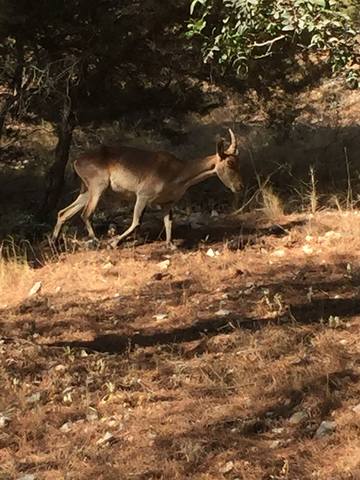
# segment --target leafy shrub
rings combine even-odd
[[[222,70],[230,66],[235,69],[238,76],[246,78],[249,72],[249,64],[254,61],[258,64],[276,55],[288,58],[293,54],[304,52],[321,52],[325,54],[334,72],[346,71],[347,77],[353,86],[357,86],[358,78],[355,59],[356,35],[355,18],[351,15],[354,11],[356,0],[352,0],[345,2],[336,0],[193,0],[190,7],[191,18],[188,23],[187,36],[200,38],[204,62],[219,65]]]

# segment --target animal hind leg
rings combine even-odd
[[[137,196],[136,202],[134,207],[132,224],[129,228],[120,235],[116,236],[111,242],[110,244],[114,249],[118,244],[119,242],[125,238],[137,228],[141,223],[142,216],[145,209],[148,201],[148,197]]]
[[[89,190],[89,194],[87,203],[81,215],[86,227],[90,238],[96,239],[96,236],[90,221],[90,217],[95,210],[99,200],[102,194],[106,187],[101,185],[97,189]]]
[[[52,236],[53,242],[57,239],[62,227],[65,222],[71,218],[83,208],[88,200],[88,191],[79,194],[75,201],[69,205],[65,208],[59,211],[58,214],[57,222],[53,231]]]

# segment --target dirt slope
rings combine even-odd
[[[25,266],[1,264],[0,316],[0,479],[31,478],[43,480],[72,479],[191,479],[264,479],[360,479],[360,349],[359,248],[360,216],[355,213],[323,213],[312,216],[283,217],[275,226],[253,217],[220,219],[208,227],[195,230],[175,230],[181,247],[170,255],[159,240],[135,247],[131,243],[115,251],[103,250],[62,254],[35,270]],[[29,299],[27,293],[37,280],[43,282],[40,291]],[[328,428],[322,437],[317,431],[323,421]]]

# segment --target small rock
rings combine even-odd
[[[10,417],[5,414],[1,413],[0,414],[0,428],[3,428],[7,426],[10,421]]]
[[[35,283],[29,291],[28,296],[30,297],[35,295],[40,292],[40,291],[42,287],[42,283],[43,282],[39,281]]]
[[[35,475],[31,474],[26,474],[24,475],[20,476],[22,477],[17,477],[17,480],[34,480],[36,479]]]
[[[156,265],[160,268],[160,270],[164,271],[168,269],[170,265],[170,260],[168,259],[165,260],[160,262]]]
[[[342,236],[340,232],[336,232],[331,230],[332,231],[327,231],[324,236],[327,238],[331,238],[338,239],[342,237],[340,236]]]
[[[99,416],[97,412],[98,411],[92,410],[86,416],[87,421],[92,422],[97,421],[99,418]]]
[[[230,315],[231,312],[228,310],[224,309],[220,309],[214,314],[217,316],[226,316]]]
[[[39,402],[41,398],[41,396],[40,392],[38,392],[26,397],[26,402],[29,404],[34,404]]]
[[[155,315],[152,317],[158,321],[161,321],[167,319],[168,317],[168,315],[166,314],[158,314],[156,315]]]
[[[65,422],[60,428],[60,431],[67,433],[67,432],[71,431],[72,427],[72,425],[73,425],[71,421],[67,421],[69,422]]]
[[[206,255],[212,258],[213,258],[220,255],[220,252],[219,251],[215,251],[211,248],[209,248],[206,253]]]
[[[270,442],[269,447],[269,448],[274,449],[275,449],[281,446],[281,440],[274,440]]]
[[[109,262],[106,263],[101,267],[105,270],[107,270],[111,269],[114,265],[113,263],[109,261]]]
[[[309,245],[304,245],[302,249],[305,254],[309,255],[313,253],[314,253],[314,249]]]
[[[54,369],[56,371],[62,371],[66,370],[66,366],[62,364],[59,364],[55,366]]]
[[[307,412],[303,411],[298,411],[300,412],[296,412],[290,417],[289,422],[291,424],[296,425],[308,418],[308,416]]]
[[[113,428],[119,425],[119,423],[118,419],[114,417],[110,417],[107,421],[107,425],[112,428]]]
[[[233,470],[234,466],[234,462],[233,461],[229,461],[220,469],[220,473],[224,474],[228,473]]]
[[[219,214],[214,208],[211,212],[211,217],[219,217]]]
[[[359,404],[353,407],[352,410],[354,412],[360,415],[360,402]]]
[[[114,438],[114,435],[110,432],[107,431],[104,435],[104,436],[99,439],[96,443],[98,445],[103,445],[108,442]]]
[[[284,432],[284,428],[280,427],[278,428],[274,428],[271,430],[273,433],[280,434]]]
[[[61,286],[57,286],[55,289],[55,293],[59,293],[61,291],[62,287]]]
[[[322,421],[320,425],[315,434],[315,438],[321,438],[333,432],[336,428],[336,422],[334,421]]]
[[[280,258],[285,256],[286,254],[285,250],[283,249],[278,249],[274,251],[273,250],[272,255]]]

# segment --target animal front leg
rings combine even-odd
[[[114,237],[110,244],[114,249],[118,244],[118,243],[126,237],[136,229],[140,225],[142,216],[148,201],[147,197],[138,196],[135,205],[133,213],[133,218],[131,226],[124,232],[120,235]]]
[[[173,215],[172,210],[170,207],[166,212],[164,216],[164,222],[166,237],[166,245],[172,249],[176,249],[176,247],[173,243],[171,239],[172,237],[172,231]]]

